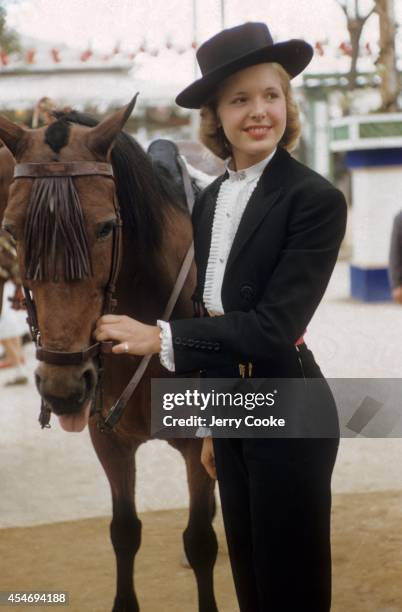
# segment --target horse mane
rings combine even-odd
[[[157,253],[161,245],[166,216],[172,207],[186,213],[187,209],[179,190],[175,186],[167,172],[159,164],[154,164],[137,141],[123,130],[117,137],[110,156],[116,180],[116,190],[123,222],[123,231],[131,240],[135,240],[136,254],[149,258]],[[66,111],[57,111],[53,113],[57,121],[77,124],[89,127],[94,127],[99,123],[92,115],[72,110]]]

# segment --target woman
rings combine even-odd
[[[289,156],[299,133],[299,122],[289,80],[301,72],[312,58],[312,48],[301,39],[274,44],[265,23],[248,23],[221,32],[200,46],[197,56],[203,76],[178,95],[176,102],[185,108],[202,108],[201,134],[203,142],[226,160],[227,171],[203,191],[197,199],[193,214],[195,253],[198,275],[197,295],[205,316],[190,320],[178,320],[151,326],[125,317],[105,316],[98,321],[96,339],[118,341],[113,352],[138,354],[160,353],[163,365],[179,373],[199,369],[208,377],[239,377],[239,368],[255,377],[323,378],[302,337],[323,295],[331,275],[345,230],[346,210],[344,196],[325,179]],[[326,612],[330,609],[331,583],[330,532],[330,482],[339,439],[206,439],[203,443],[202,460],[210,475],[219,479],[223,516],[240,612]],[[327,385],[325,410],[336,411]]]

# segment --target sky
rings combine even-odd
[[[118,40],[123,49],[131,50],[139,46],[145,37],[150,48],[162,45],[169,36],[175,44],[189,45],[193,39],[193,7],[196,6],[196,41],[201,42],[221,30],[221,1],[225,7],[225,27],[230,27],[248,21],[266,21],[275,39],[303,38],[314,44],[318,40],[326,39],[335,47],[347,37],[343,12],[334,0],[123,0],[4,0],[8,13],[8,25],[23,34],[83,49],[90,43],[93,48],[109,52]],[[156,79],[187,82],[194,77],[194,54],[190,51],[181,56],[174,52],[166,50],[156,58],[141,58],[140,65],[141,77]],[[373,16],[367,26],[366,39],[376,42],[377,37],[377,18]],[[402,20],[402,0],[395,0],[397,16]],[[371,0],[360,0],[362,8],[371,5]]]

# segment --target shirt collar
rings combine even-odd
[[[229,181],[241,181],[246,180],[247,182],[256,178],[260,177],[265,168],[270,161],[276,153],[277,148],[275,148],[273,152],[265,158],[259,162],[247,168],[237,171],[232,170],[229,168],[229,164],[233,157],[229,157],[225,159],[225,168],[229,175]]]

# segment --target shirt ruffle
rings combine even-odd
[[[222,183],[219,192],[213,221],[211,243],[205,279],[203,297],[206,308],[217,314],[224,314],[221,296],[221,291],[224,274],[231,247],[243,214],[251,195],[257,184],[259,176],[246,180],[228,179]]]
[[[161,330],[160,334],[161,344],[161,350],[159,354],[161,364],[167,369],[172,372],[175,372],[174,353],[172,339],[172,335],[171,328],[169,323],[162,320],[157,320],[157,324]]]

